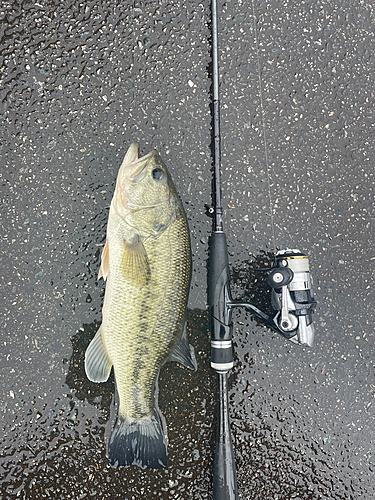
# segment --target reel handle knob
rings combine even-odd
[[[292,281],[294,276],[293,272],[290,268],[286,267],[277,267],[270,273],[267,279],[267,282],[270,287],[277,289],[287,285]]]

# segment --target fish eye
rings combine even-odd
[[[164,174],[163,170],[162,169],[157,167],[152,170],[152,178],[155,180],[161,180]]]

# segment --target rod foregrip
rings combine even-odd
[[[233,366],[232,332],[231,313],[230,273],[228,259],[226,236],[224,232],[213,232],[211,236],[209,248],[208,290],[208,298],[210,314],[211,348],[211,367],[217,371],[224,372],[230,370]]]

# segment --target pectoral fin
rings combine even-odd
[[[105,282],[106,279],[109,271],[109,249],[108,240],[106,240],[106,242],[102,252],[101,259],[101,264],[98,276],[99,280],[102,276]]]
[[[140,238],[137,234],[131,242],[124,241],[124,248],[120,268],[125,279],[130,282],[141,286],[145,285],[151,278],[151,271],[146,251]]]
[[[175,361],[181,364],[190,369],[195,370],[197,369],[197,362],[195,357],[194,348],[189,344],[188,340],[186,326],[186,322],[182,334],[173,351],[168,361]]]
[[[87,377],[93,382],[105,382],[108,378],[112,367],[112,363],[103,344],[101,336],[101,326],[95,336],[87,348],[85,356],[85,369]]]

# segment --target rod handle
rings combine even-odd
[[[213,232],[210,238],[209,249],[208,292],[208,298],[210,314],[211,348],[211,367],[217,371],[227,371],[233,367],[232,329],[231,312],[230,274],[227,249],[226,237],[224,232]]]
[[[213,500],[238,500],[238,495],[235,462],[229,421],[228,400],[228,386],[227,382],[228,378],[228,373],[218,373],[217,377],[218,385],[218,401],[217,424],[217,432],[215,452],[213,482]]]

